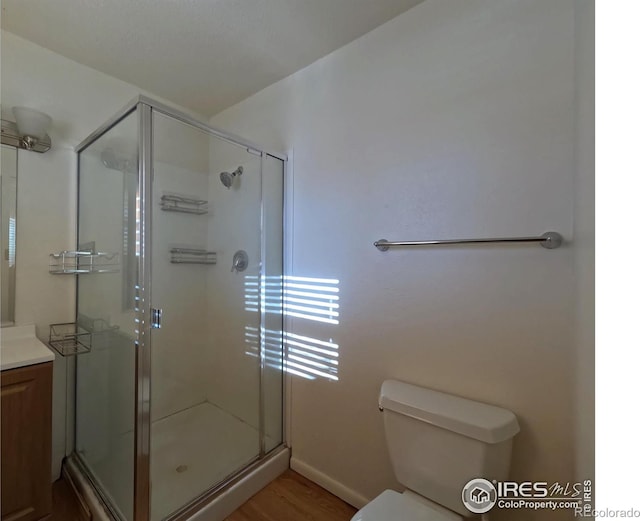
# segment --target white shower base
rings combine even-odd
[[[259,450],[259,433],[257,429],[209,402],[205,402],[152,423],[151,470],[151,521],[159,521],[178,509],[244,466],[257,457]],[[132,512],[133,490],[131,463],[133,459],[133,432],[123,435],[117,443],[122,449],[114,451],[118,456],[98,462],[90,462],[91,467],[107,492],[124,513]],[[271,479],[288,467],[288,454],[286,464]]]
[[[151,521],[159,521],[256,458],[259,453],[259,431],[253,427],[212,404],[207,402],[167,417],[152,424],[151,507]]]

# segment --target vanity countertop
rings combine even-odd
[[[55,357],[54,353],[42,342],[36,337],[34,325],[3,328],[0,333],[1,337],[0,348],[0,370],[12,369],[47,362],[53,361]]]

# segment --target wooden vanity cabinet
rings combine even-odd
[[[34,521],[49,517],[52,509],[51,467],[52,405],[52,361],[3,371],[0,375],[1,383],[1,397],[0,401],[1,413],[1,521]]]

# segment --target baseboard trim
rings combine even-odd
[[[325,489],[356,508],[360,509],[371,501],[366,497],[348,487],[308,464],[296,458],[292,457],[290,461],[290,465],[291,469],[297,472]]]

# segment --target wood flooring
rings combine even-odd
[[[63,478],[61,478],[53,484],[53,510],[49,521],[88,521],[87,517],[80,505],[70,484]]]
[[[291,470],[287,471],[251,498],[228,517],[224,521],[349,521],[357,510],[309,480]],[[88,521],[74,494],[72,488],[63,478],[53,484],[53,514],[49,521]]]
[[[228,517],[225,521],[349,521],[355,513],[356,509],[309,480],[291,470],[287,471],[260,491]]]

